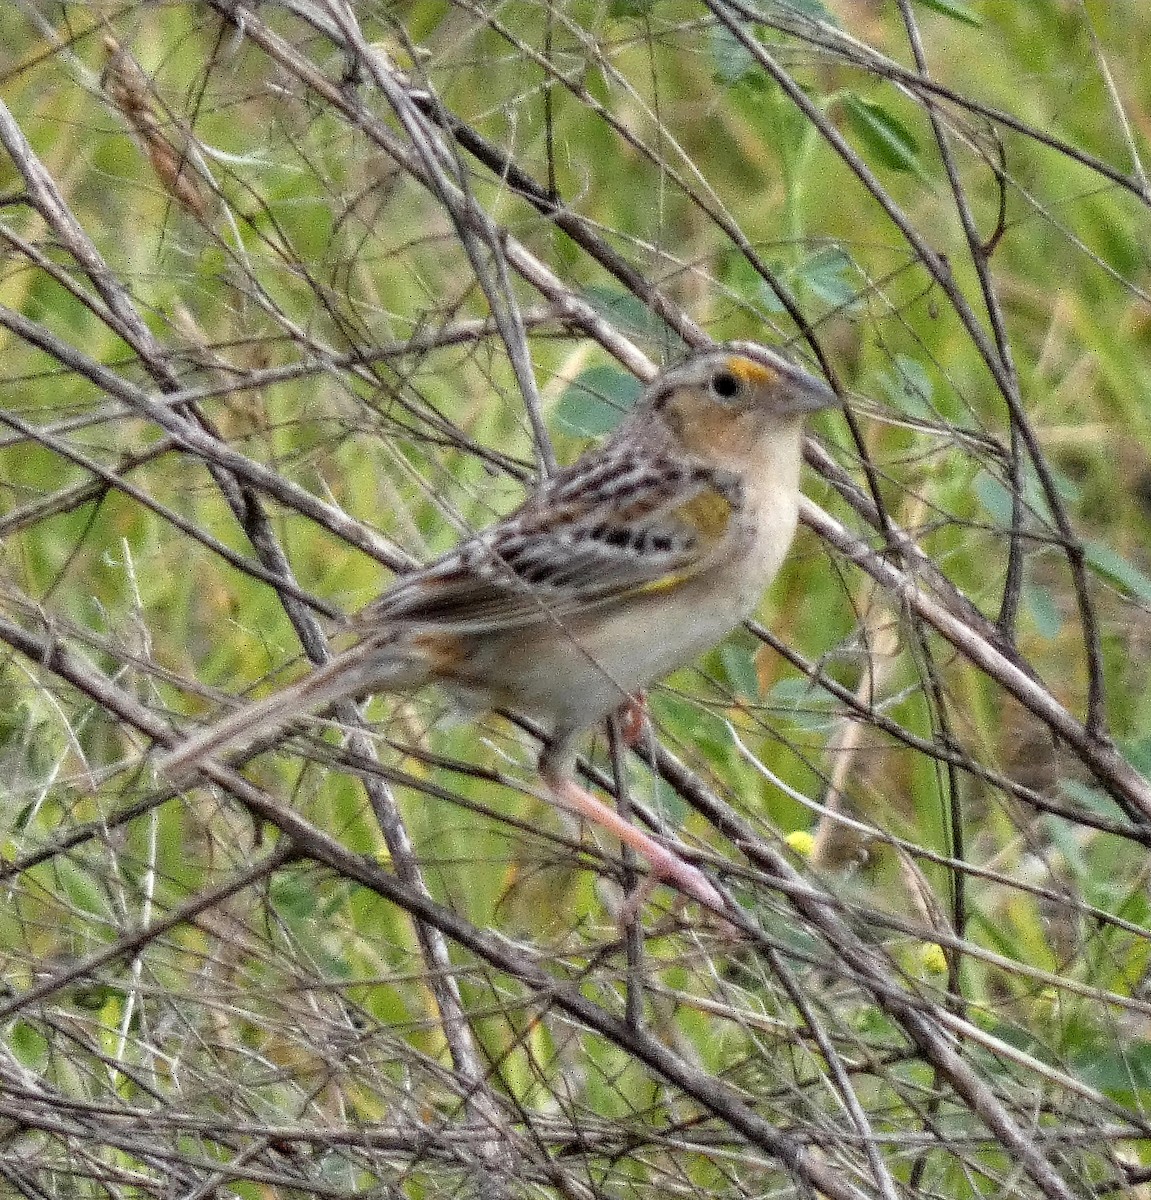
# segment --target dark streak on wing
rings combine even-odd
[[[594,463],[578,463],[550,479],[515,513],[400,583],[352,618],[356,628],[392,624],[462,633],[529,625],[618,601],[668,575],[692,576],[711,550],[683,509],[702,496],[720,497],[734,511],[742,501],[739,482],[728,473],[666,457],[640,460],[622,454]]]

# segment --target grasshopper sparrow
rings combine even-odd
[[[219,752],[349,697],[441,684],[476,709],[506,708],[540,720],[552,734],[538,762],[551,800],[609,829],[648,859],[654,876],[719,912],[727,902],[700,870],[617,814],[574,781],[578,739],[647,685],[696,658],[751,613],[783,560],[796,527],[804,416],[837,401],[829,387],[776,353],[749,343],[735,343],[696,354],[655,378],[610,440],[543,482],[519,509],[431,564],[401,579],[347,622],[357,640],[302,680],[188,738],[162,765],[169,777],[178,777]]]

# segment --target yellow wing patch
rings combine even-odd
[[[700,492],[675,509],[676,518],[696,531],[705,544],[714,544],[726,534],[734,512],[734,504],[719,492],[711,489]],[[696,575],[695,566],[687,569],[671,572],[641,586],[637,591],[648,594],[673,590]]]
[[[710,489],[699,493],[676,509],[676,515],[698,532],[708,541],[715,541],[722,537],[726,532],[733,513],[733,504],[719,492]]]

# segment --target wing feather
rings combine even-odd
[[[620,456],[588,466],[579,463],[549,480],[516,512],[398,584],[352,619],[361,631],[384,623],[457,634],[516,628],[565,617],[623,601],[654,586],[672,586],[691,577],[721,551],[727,525],[742,500],[738,480],[729,473],[670,458],[640,461]]]

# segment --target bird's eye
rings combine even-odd
[[[712,376],[710,383],[711,390],[715,396],[722,400],[729,400],[735,397],[741,390],[740,380],[731,371],[721,370]]]

